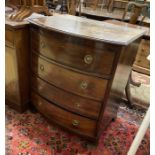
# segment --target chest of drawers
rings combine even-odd
[[[145,74],[150,75],[150,62],[147,58],[150,54],[150,40],[148,40],[142,39],[139,47],[138,50],[135,61],[133,66],[133,70],[134,70],[141,73]]]
[[[41,18],[36,20],[30,20],[31,24],[31,69],[32,73],[31,80],[32,91],[31,92],[31,99],[36,108],[49,120],[67,129],[91,140],[97,140],[102,130],[107,127],[107,126],[112,119],[116,117],[118,107],[125,88],[132,65],[134,61],[139,41],[138,38],[144,33],[142,29],[138,31],[134,29],[128,30],[122,29],[118,26],[110,24],[107,25],[104,23],[67,15],[65,16],[57,16]],[[116,37],[120,31],[120,38],[116,38]]]
[[[29,70],[30,62],[30,57],[29,30],[29,26],[27,23],[23,23],[13,22],[6,19],[5,30],[5,85],[6,103],[12,107],[13,108],[21,112],[25,110],[28,106],[28,104],[30,101],[30,88],[29,90],[30,82],[30,74]]]

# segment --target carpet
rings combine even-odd
[[[136,134],[138,128],[144,116],[145,112],[140,109],[129,109],[123,102],[120,107],[118,112],[117,119],[109,125],[107,129],[103,131],[100,137],[99,141],[97,145],[91,143],[75,135],[68,132],[62,130],[58,127],[52,124],[49,124],[38,112],[34,113],[30,111],[26,111],[25,113],[21,114],[6,106],[6,155],[126,155],[129,148]],[[150,134],[149,128],[136,154],[137,155],[150,155],[149,149],[150,145]]]

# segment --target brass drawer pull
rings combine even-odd
[[[80,103],[76,102],[78,103],[75,103],[75,105],[78,109],[80,107]]]
[[[45,48],[46,46],[44,42],[42,40],[40,44],[41,46],[41,48]]]
[[[72,123],[73,126],[77,127],[79,125],[79,121],[77,120],[73,120]]]
[[[44,66],[42,65],[40,65],[40,70],[43,71],[44,71]]]
[[[41,106],[42,104],[42,102],[39,102],[38,105]]]
[[[81,89],[86,89],[88,87],[88,83],[86,82],[82,82],[80,86]]]
[[[91,64],[93,60],[93,57],[90,55],[86,55],[84,58],[84,62],[87,64]]]

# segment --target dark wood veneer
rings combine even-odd
[[[30,53],[29,30],[29,26],[27,25],[24,26],[19,28],[15,26],[15,27],[8,24],[6,24],[5,33],[5,71],[6,69],[5,76],[5,87],[6,103],[15,109],[22,112],[22,111],[26,110],[30,101],[30,88],[29,90],[30,82],[30,73],[29,69],[30,63]]]
[[[58,107],[53,104],[51,104],[33,92],[32,91],[32,96],[33,103],[35,106],[41,113],[54,122],[55,122],[60,125],[66,127],[71,130],[81,133],[82,133],[88,136],[93,137],[95,136],[96,122],[96,121],[85,118],[78,115],[73,114],[62,109]]]
[[[86,117],[88,117],[92,119],[98,119],[98,117],[100,110],[101,106],[101,102],[97,102],[93,100],[87,99],[65,91],[54,86],[35,76],[32,76],[32,81],[33,91],[37,92],[38,93],[42,96],[46,98],[46,99],[51,101],[61,107],[67,110],[77,113]]]
[[[117,54],[116,50],[116,46],[115,46],[111,44],[104,44],[103,42],[88,40],[81,38],[74,37],[60,33],[57,33],[53,31],[41,30],[43,29],[36,30],[35,28],[31,28],[31,32],[32,49],[46,57],[47,57],[62,64],[67,65],[71,67],[91,73],[95,73],[99,76],[103,77],[105,75],[109,75],[109,77],[112,73],[113,68],[113,64],[115,57]],[[85,62],[87,57],[89,57],[93,60],[89,60],[89,62]],[[118,50],[120,49],[120,46],[117,46]]]
[[[85,75],[84,74],[80,74],[76,72],[72,71],[69,70],[54,64],[49,62],[46,60],[34,54],[31,56],[33,57],[32,62],[32,69],[33,73],[37,75],[46,81],[54,85],[70,92],[72,92],[78,95],[92,99],[96,100],[101,101],[103,100],[105,91],[107,86],[108,81],[103,79]]]

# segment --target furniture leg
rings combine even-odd
[[[112,12],[113,10],[114,0],[110,0],[108,7],[108,12]]]
[[[125,88],[125,91],[126,97],[128,101],[128,104],[131,108],[133,105],[133,100],[131,94],[130,84],[134,85],[135,86],[140,87],[141,83],[139,82],[135,82],[132,77],[132,70],[129,76],[127,84]]]
[[[96,10],[99,0],[95,0],[93,9]]]
[[[129,107],[132,107],[133,103],[133,102],[130,89],[131,73],[130,76],[129,76],[127,84],[125,88],[125,92],[128,103]]]

